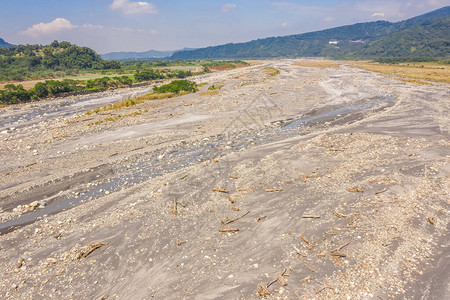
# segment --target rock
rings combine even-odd
[[[29,206],[33,208],[37,207],[40,203],[37,201],[35,201],[29,204]]]

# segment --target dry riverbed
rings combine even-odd
[[[330,65],[326,68],[295,66],[291,60],[265,61],[261,65],[204,75],[193,79],[204,84],[199,92],[175,98],[153,101],[116,111],[86,114],[97,103],[101,105],[146,92],[145,88],[116,91],[85,100],[82,96],[0,109],[0,117],[11,121],[1,123],[0,166],[0,298],[27,299],[318,299],[444,299],[450,297],[449,230],[449,163],[450,95],[448,83],[416,85],[348,66]],[[215,93],[205,93],[212,84],[219,87]]]

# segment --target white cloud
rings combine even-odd
[[[120,10],[125,14],[131,15],[142,14],[154,14],[158,13],[158,9],[156,5],[152,3],[146,2],[141,1],[133,2],[129,0],[113,0],[113,2],[110,6],[110,8],[116,10]]]
[[[232,9],[236,8],[238,6],[235,4],[224,4],[222,7],[222,11],[225,13],[229,12]]]
[[[27,35],[32,37],[45,36],[53,35],[59,33],[63,31],[71,30],[78,27],[70,23],[67,19],[61,18],[57,18],[51,22],[47,23],[42,23],[36,24],[24,31],[20,32],[22,34]]]
[[[373,17],[385,17],[385,13],[381,12],[375,12],[377,13],[373,13],[372,16]]]
[[[331,22],[336,20],[336,18],[334,17],[329,16],[324,19],[326,22]]]
[[[288,24],[287,22],[283,22],[281,25],[281,27],[285,28],[289,25]]]
[[[439,7],[449,5],[448,0],[429,0],[427,1],[428,5],[436,7]]]

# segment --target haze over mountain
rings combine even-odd
[[[406,56],[424,56],[445,57],[450,56],[450,5],[440,9],[406,20],[394,23],[385,21],[370,22],[338,27],[314,32],[288,36],[265,38],[243,43],[234,43],[188,51],[177,52],[172,55],[171,59],[214,59],[258,58],[293,57],[375,57]]]
[[[108,60],[139,60],[165,58],[169,57],[175,53],[176,52],[182,51],[186,51],[195,50],[191,48],[186,48],[179,50],[165,51],[151,50],[143,52],[113,52],[104,54],[100,54],[102,58]]]

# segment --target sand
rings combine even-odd
[[[84,115],[93,107],[81,105],[83,96],[4,108],[0,109],[0,117],[19,116],[16,123],[2,122],[0,152],[0,242],[0,298],[28,299],[257,299],[264,297],[271,299],[404,299],[443,299],[450,296],[449,273],[449,127],[450,96],[448,84],[417,85],[396,80],[392,77],[345,66],[326,68],[308,68],[292,65],[293,60],[265,61],[262,65],[205,75],[192,79],[205,84],[200,93],[214,83],[225,83],[217,95],[192,94],[145,104],[106,115]],[[113,91],[96,96],[101,105],[142,92],[142,88]],[[270,76],[262,69],[269,66],[279,69],[280,75]],[[130,115],[111,122],[104,119],[121,114]]]

